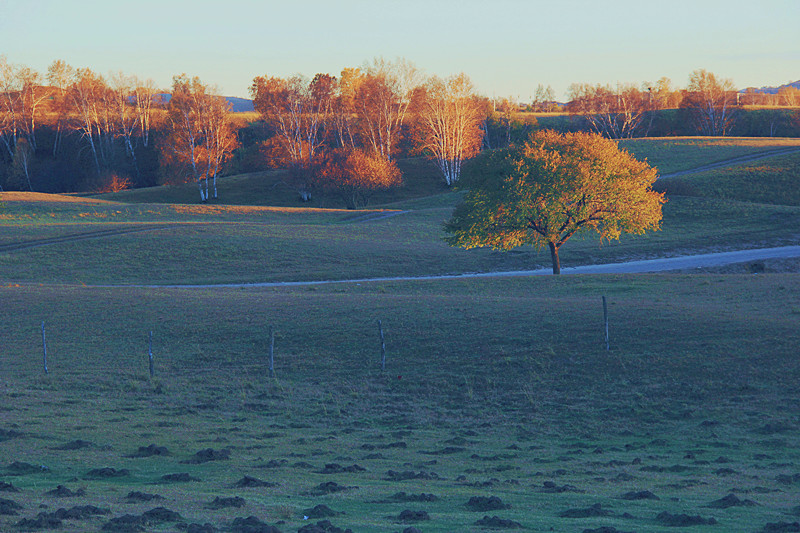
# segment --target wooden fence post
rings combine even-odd
[[[269,378],[275,378],[274,367],[274,333],[273,326],[269,325]]]
[[[605,338],[606,348],[607,351],[610,350],[609,329],[609,323],[607,303],[606,296],[602,296],[603,311],[604,317]]]
[[[43,351],[43,357],[44,373],[48,375],[47,356],[47,350],[45,330],[45,323],[46,322],[42,321],[41,328],[42,335]]]
[[[386,356],[385,341],[384,332],[382,326],[382,321],[377,319],[377,325],[378,325],[380,341],[381,357],[381,370],[385,372],[385,364]]]
[[[152,379],[154,375],[154,358],[152,348],[152,344],[153,334],[151,330],[149,333],[149,374]]]

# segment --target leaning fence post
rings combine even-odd
[[[274,333],[273,326],[269,325],[269,378],[275,378],[274,369]]]
[[[151,378],[154,376],[154,358],[153,354],[152,347],[153,332],[151,330],[149,333],[149,374]]]
[[[610,350],[609,331],[609,323],[607,303],[606,296],[602,296],[603,312],[604,318],[605,336],[606,350]]]
[[[377,322],[379,333],[381,349],[381,370],[385,372],[385,362],[386,356],[385,343],[385,339],[381,320],[377,320]]]
[[[42,335],[43,351],[43,359],[44,373],[48,375],[47,356],[47,349],[46,340],[45,327],[45,323],[46,322],[42,321],[41,328]]]

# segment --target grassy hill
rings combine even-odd
[[[443,188],[420,159],[417,169],[406,173],[408,188],[378,200],[372,210],[317,209],[298,205],[280,186],[280,173],[224,178],[221,204],[197,205],[191,186],[140,190],[99,198],[3,193],[0,197],[0,298],[4,330],[0,359],[0,509],[0,531],[39,530],[60,520],[62,530],[202,530],[245,531],[272,526],[286,533],[326,520],[339,528],[368,533],[416,528],[429,533],[499,531],[517,523],[527,531],[579,531],[604,527],[624,531],[766,531],[791,528],[799,513],[795,496],[800,474],[797,348],[800,344],[800,274],[692,273],[353,283],[255,288],[163,286],[171,284],[309,280],[531,268],[549,258],[526,247],[507,253],[453,249],[443,244],[441,226],[460,196]],[[565,265],[797,242],[800,212],[784,188],[770,187],[754,196],[744,176],[789,180],[794,159],[774,158],[757,163],[777,170],[755,175],[748,165],[718,173],[680,178],[696,186],[692,197],[669,193],[662,231],[600,247],[592,237],[569,242],[562,251]],[[688,140],[671,152],[656,141],[635,147],[668,165],[671,158],[710,162],[753,147],[749,141]],[[606,350],[601,297],[607,297],[611,350]],[[385,336],[386,372],[380,370],[379,319]],[[274,333],[275,378],[268,377],[271,326]],[[48,374],[43,371],[42,322],[46,329]],[[727,197],[705,187],[703,179],[735,196]],[[149,350],[154,353],[154,376],[149,373]]]
[[[345,202],[334,194],[315,195],[310,202],[302,202],[297,192],[287,184],[287,174],[285,170],[268,171],[223,177],[218,180],[219,199],[213,202],[228,205],[244,205],[333,208],[345,208]],[[404,175],[404,182],[401,187],[385,191],[374,192],[370,200],[370,205],[383,205],[409,199],[426,197],[444,192],[448,190],[435,165],[423,158],[411,158],[398,161],[398,166]],[[181,185],[127,190],[116,193],[96,194],[91,197],[129,203],[199,203],[199,192],[195,183]]]

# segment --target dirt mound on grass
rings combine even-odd
[[[84,506],[76,506],[69,509],[61,508],[54,512],[53,515],[60,520],[82,520],[97,516],[107,515],[111,513],[110,509],[100,508],[90,505]]]
[[[660,498],[650,491],[645,490],[643,491],[634,491],[628,492],[622,495],[621,498],[627,500],[659,500]]]
[[[279,484],[260,480],[257,478],[249,476],[245,476],[232,485],[238,488],[242,488],[275,487]]]
[[[22,509],[23,507],[15,501],[8,499],[0,498],[0,515],[18,515],[17,511]]]
[[[663,525],[671,527],[684,527],[700,525],[713,525],[718,522],[712,517],[707,519],[698,515],[676,514],[672,514],[666,511],[656,515],[656,521]]]
[[[325,482],[320,484],[312,490],[307,493],[310,495],[322,495],[329,494],[357,489],[357,486],[344,486],[332,481],[330,482]]]
[[[24,462],[14,461],[7,466],[8,475],[12,475],[14,476],[35,474],[49,472],[49,468],[43,465],[35,465]]]
[[[336,463],[330,463],[325,465],[325,467],[317,472],[321,474],[327,474],[350,473],[365,472],[367,469],[357,464],[354,464],[350,466],[343,466]]]
[[[105,467],[91,470],[83,477],[86,479],[104,479],[121,477],[125,477],[131,474],[128,469],[117,469],[109,467]]]
[[[426,521],[430,520],[430,517],[426,511],[418,510],[420,511],[404,510],[398,515],[397,520],[400,522],[406,523],[409,522]]]
[[[198,482],[202,480],[194,477],[187,473],[174,473],[172,474],[163,475],[161,478],[162,481],[170,483],[175,482]]]
[[[19,528],[25,530],[36,530],[34,531],[49,529],[56,529],[62,527],[62,521],[55,517],[53,513],[40,512],[36,518],[28,518],[20,520],[16,525]]]
[[[0,492],[19,492],[19,489],[15,488],[12,483],[2,482],[0,482]]]
[[[495,496],[488,497],[478,496],[473,496],[469,500],[464,506],[469,510],[475,512],[483,512],[495,510],[503,510],[512,507],[508,504],[504,504],[500,498]]]
[[[389,469],[384,480],[389,481],[400,481],[420,479],[425,480],[436,480],[441,479],[435,472],[425,472],[403,471],[401,472],[390,470]]]
[[[758,533],[791,533],[800,532],[800,522],[778,522],[776,523],[767,523],[762,530]]]
[[[523,524],[507,519],[503,519],[497,516],[490,517],[487,515],[475,522],[475,525],[492,528],[515,529],[524,528]]]
[[[202,524],[192,523],[187,525],[185,533],[215,533],[218,531],[212,524],[208,523]]]
[[[192,458],[180,462],[183,464],[200,464],[212,461],[225,460],[230,460],[230,450],[228,449],[215,450],[210,448],[198,451]]]
[[[4,441],[9,440],[23,436],[23,433],[13,430],[8,430],[0,428],[0,442]]]
[[[306,509],[303,511],[303,515],[308,517],[312,519],[325,518],[333,517],[344,513],[337,512],[333,510],[327,506],[323,504],[319,504],[312,508]]]
[[[246,502],[243,498],[239,497],[224,497],[222,498],[217,496],[216,498],[204,507],[207,509],[217,510],[230,507],[239,508],[244,506]]]
[[[263,522],[254,516],[250,516],[246,518],[236,518],[233,522],[230,531],[234,533],[281,533],[281,531],[276,527]]]
[[[145,493],[137,491],[129,492],[126,498],[131,502],[145,502],[163,499],[163,497],[157,494],[153,494]]]
[[[140,515],[126,514],[119,517],[113,518],[102,527],[102,531],[117,532],[133,532],[144,531],[153,526],[157,526],[166,522],[178,522],[183,520],[180,514],[163,507],[156,507]]]
[[[570,509],[560,512],[559,516],[563,518],[583,518],[609,516],[613,513],[609,510],[602,508],[601,504],[597,503],[587,508],[580,508]]]
[[[81,488],[74,491],[62,485],[59,485],[54,489],[45,493],[45,494],[49,496],[60,497],[80,497],[85,495],[86,493],[85,489]]]
[[[139,447],[137,451],[127,456],[127,457],[132,458],[144,458],[156,456],[172,456],[171,452],[164,446],[158,446],[154,444],[151,444],[145,447]]]
[[[732,493],[720,499],[713,501],[706,505],[706,507],[713,508],[726,509],[732,507],[750,507],[759,505],[755,502],[748,499],[742,500]]]
[[[309,524],[298,529],[298,533],[352,533],[352,529],[342,529],[333,525],[330,521],[325,520],[314,524]]]
[[[404,492],[398,492],[393,495],[390,499],[391,501],[404,502],[434,502],[438,500],[438,497],[433,494],[428,493],[412,494],[408,494]]]

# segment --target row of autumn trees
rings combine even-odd
[[[141,175],[157,167],[157,158],[153,157],[151,131],[161,97],[152,81],[143,82],[135,77],[116,74],[107,79],[88,69],[76,69],[62,61],[53,61],[45,75],[24,66],[13,65],[0,55],[0,185],[8,189],[65,191],[98,188],[123,188],[133,183],[142,184]]]
[[[468,77],[464,73],[444,79],[434,76],[425,80],[412,64],[404,60],[389,62],[379,59],[362,68],[345,68],[339,78],[320,73],[310,80],[298,76],[287,79],[263,76],[256,77],[250,89],[255,108],[275,133],[265,147],[266,156],[287,166],[291,183],[304,200],[309,200],[314,191],[339,193],[349,208],[364,205],[372,191],[399,185],[402,177],[395,160],[402,147],[405,152],[426,155],[435,162],[446,184],[453,185],[460,176],[462,163],[480,150],[487,116],[487,101],[477,96]]]
[[[175,76],[170,92],[159,91],[152,82],[119,74],[106,78],[88,69],[75,69],[61,61],[55,61],[44,76],[24,66],[14,66],[0,56],[0,164],[0,186],[10,189],[63,191],[81,189],[111,190],[162,183],[196,181],[203,202],[217,196],[216,179],[239,146],[241,136],[227,100],[197,78]],[[488,100],[475,96],[471,81],[463,74],[444,79],[431,77],[425,80],[412,64],[403,60],[388,62],[379,59],[362,68],[343,69],[340,78],[318,73],[311,81],[298,76],[292,78],[256,77],[251,89],[256,109],[261,113],[260,157],[288,170],[288,181],[306,201],[314,194],[339,193],[350,208],[364,205],[372,191],[398,185],[402,179],[395,160],[398,154],[421,153],[435,161],[447,185],[457,182],[463,161],[480,150],[487,119]],[[62,179],[62,188],[42,187]]]
[[[232,125],[230,106],[224,97],[215,95],[196,78],[190,79],[185,75],[175,77],[170,95],[158,90],[152,80],[143,81],[120,73],[106,78],[88,69],[76,69],[62,61],[52,62],[45,76],[24,66],[14,66],[0,56],[0,163],[0,185],[8,189],[66,191],[79,189],[110,190],[168,182],[166,175],[174,176],[173,181],[195,180],[206,185],[200,189],[202,199],[208,199],[208,179],[215,180],[238,144],[236,130]]]
[[[703,69],[692,72],[686,89],[674,89],[669,78],[662,78],[654,84],[645,83],[640,88],[634,84],[601,85],[573,84],[569,87],[567,110],[571,115],[582,118],[583,128],[613,139],[647,136],[651,134],[662,111],[678,109],[679,114],[678,121],[686,134],[697,134],[707,136],[722,136],[731,134],[742,109],[746,106],[794,107],[800,105],[800,90],[790,86],[781,88],[776,94],[764,94],[751,89],[743,93],[737,90],[732,80],[720,77]],[[768,131],[771,136],[776,128],[776,115],[772,112]],[[793,120],[799,126],[800,118],[795,112]],[[665,131],[657,131],[662,136]]]
[[[85,68],[76,69],[60,60],[52,63],[45,75],[0,57],[0,188],[61,192],[81,190],[108,190],[192,181],[198,184],[201,201],[217,196],[216,179],[227,166],[236,173],[276,166],[288,169],[286,181],[303,199],[336,194],[350,207],[363,206],[374,191],[402,183],[397,159],[420,154],[434,161],[448,187],[458,181],[463,161],[483,150],[522,144],[537,127],[536,118],[520,113],[521,106],[509,99],[492,100],[477,95],[465,74],[445,78],[423,76],[409,61],[377,59],[359,68],[345,68],[337,77],[321,73],[311,78],[257,76],[250,91],[261,120],[246,125],[231,112],[227,100],[197,78],[176,75],[169,90],[158,89],[152,81],[116,73],[105,77]],[[674,90],[666,78],[640,89],[630,86],[572,85],[567,107],[573,118],[557,126],[564,130],[590,130],[609,138],[664,134],[663,110],[676,110],[694,129],[677,134],[729,135],[741,108],[756,96],[735,91],[732,82],[702,70],[694,72],[686,89]],[[537,88],[537,109],[554,105],[552,89]],[[788,89],[778,96],[785,99],[794,96]],[[771,120],[770,131],[782,131]]]

